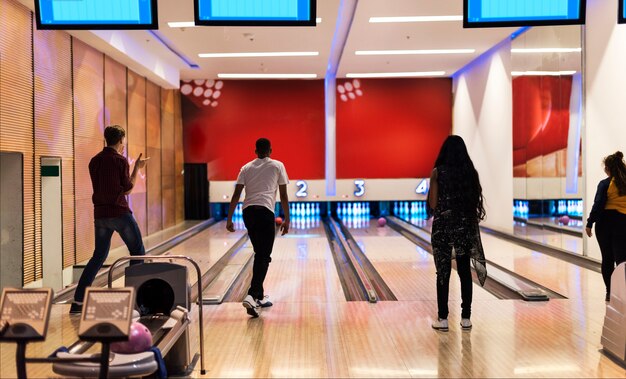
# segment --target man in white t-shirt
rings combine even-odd
[[[263,283],[267,273],[271,257],[275,235],[275,220],[274,209],[277,189],[279,189],[281,203],[285,218],[281,225],[282,235],[288,233],[289,227],[289,207],[287,190],[286,186],[289,182],[285,168],[282,162],[269,158],[272,151],[270,141],[265,138],[261,138],[256,141],[256,153],[258,158],[244,165],[240,171],[230,204],[227,221],[227,230],[231,232],[235,231],[232,220],[233,215],[244,187],[246,191],[243,207],[243,220],[255,252],[251,285],[246,296],[243,301],[243,305],[250,316],[259,317],[259,307],[268,307],[273,304],[264,293]]]

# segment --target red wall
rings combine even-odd
[[[570,111],[569,113],[572,80],[571,76],[560,77],[550,76],[523,76],[513,79],[513,166],[523,164],[534,158],[556,152],[567,147]]]
[[[256,140],[262,136],[271,140],[273,151],[272,158],[282,161],[285,165],[290,178],[323,179],[325,159],[324,82],[320,80],[308,81],[278,80],[238,81],[224,81],[218,98],[210,101],[217,102],[217,106],[204,105],[205,95],[196,96],[192,94],[182,96],[182,108],[184,129],[185,163],[208,163],[209,180],[234,180],[244,164],[256,157],[254,153]],[[181,92],[185,84],[191,84],[195,89],[202,80],[189,83],[181,83]],[[212,85],[213,93],[216,87]]]
[[[343,102],[338,92],[337,111],[337,178],[404,178],[429,177],[436,157],[445,138],[450,134],[452,126],[452,80],[448,78],[440,79],[372,79],[337,81],[342,85],[349,83],[358,85],[361,95]]]
[[[185,152],[185,163],[208,163],[208,172],[210,180],[235,180],[242,165],[254,158],[254,141],[260,137],[270,138],[273,146],[273,158],[284,161],[290,179],[323,179],[325,172],[325,139],[324,84],[323,80],[307,81],[223,81],[217,99],[214,92],[219,86],[213,80],[181,83]],[[346,97],[344,102],[338,92],[337,107],[337,178],[397,178],[428,177],[442,142],[451,131],[452,115],[452,81],[447,79],[376,79],[356,81],[338,81],[338,85],[358,83],[359,88],[351,87],[353,99]]]

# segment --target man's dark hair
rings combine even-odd
[[[265,138],[259,138],[256,142],[256,151],[258,155],[266,155],[270,153],[271,148],[271,144],[269,140]]]
[[[107,146],[111,146],[115,145],[121,141],[125,136],[125,130],[121,126],[117,125],[111,125],[106,127],[104,131],[104,135],[106,142]]]

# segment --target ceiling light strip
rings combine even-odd
[[[168,26],[171,28],[183,28],[196,27],[195,22],[193,21],[184,21],[180,22],[168,22]],[[316,17],[316,23],[318,24],[322,22],[322,18],[318,17],[317,19]]]
[[[400,77],[419,77],[440,76],[444,76],[446,71],[429,71],[427,72],[404,72],[370,73],[347,73],[346,76],[348,78],[377,78]]]
[[[317,78],[317,74],[267,74],[245,73],[219,73],[217,78],[230,79],[312,79]]]
[[[184,22],[168,22],[168,26],[172,28],[181,28],[194,27],[196,26],[194,21],[188,21]]]
[[[511,49],[511,53],[564,53],[581,52],[583,48],[577,47],[579,48],[515,48]]]
[[[430,50],[379,50],[359,51],[355,51],[355,55],[426,55],[449,54],[470,54],[475,53],[476,49],[434,49]]]
[[[318,56],[320,52],[247,52],[245,53],[202,53],[198,54],[199,57],[204,58],[234,58],[257,57],[283,57],[306,56]]]
[[[458,21],[463,21],[463,15],[445,15],[443,16],[415,16],[393,17],[370,17],[369,22],[372,23],[393,23],[416,22],[435,22]]]

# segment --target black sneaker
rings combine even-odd
[[[71,305],[69,312],[70,315],[80,315],[82,312],[83,305],[82,303],[74,302]]]
[[[610,295],[608,292],[605,297],[605,302],[610,302]]]

